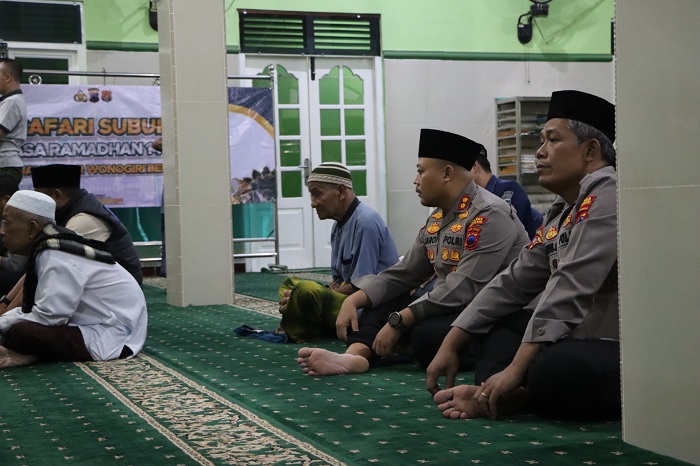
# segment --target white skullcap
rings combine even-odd
[[[55,221],[55,215],[56,205],[54,200],[50,197],[42,193],[31,190],[19,190],[14,193],[5,206],[10,206],[16,209],[50,219]]]

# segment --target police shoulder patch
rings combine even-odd
[[[475,250],[478,245],[480,234],[480,229],[469,230],[465,240],[464,249],[469,250]]]
[[[482,225],[487,222],[488,218],[483,216],[477,216],[479,217],[475,217],[470,224],[470,227],[476,226],[478,225]]]

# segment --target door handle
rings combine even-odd
[[[310,174],[310,159],[305,157],[302,165],[298,165],[298,169],[299,168],[303,170],[303,175],[305,183],[305,185],[308,180],[308,178]]]

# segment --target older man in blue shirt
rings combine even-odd
[[[375,210],[360,201],[354,193],[350,171],[340,163],[324,162],[312,171],[307,182],[312,204],[320,220],[331,219],[336,221],[331,234],[331,268],[333,281],[325,286],[313,281],[289,277],[284,281],[280,290],[280,311],[282,315],[281,328],[292,341],[300,342],[319,338],[336,336],[335,322],[344,299],[354,291],[350,281],[366,275],[374,275],[398,262],[398,253],[392,237],[384,221]]]

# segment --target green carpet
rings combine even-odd
[[[619,423],[579,424],[549,421],[525,415],[499,420],[443,420],[424,387],[424,373],[417,365],[407,364],[376,368],[361,376],[311,377],[302,373],[294,359],[300,345],[271,343],[235,336],[231,330],[242,324],[271,329],[279,322],[275,314],[229,306],[171,307],[165,303],[165,290],[145,286],[149,307],[149,336],[144,354],[132,360],[82,364],[48,364],[0,370],[0,465],[28,465],[283,464],[540,464],[544,465],[575,464],[674,465],[685,464],[623,443]],[[256,297],[262,296],[284,276],[271,274],[236,274],[236,289],[239,293],[249,285]],[[328,341],[320,346],[340,352],[344,348],[341,343]],[[462,381],[470,381],[473,374],[464,374]]]

